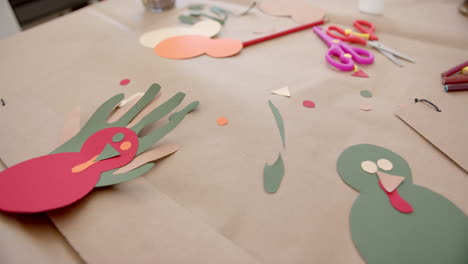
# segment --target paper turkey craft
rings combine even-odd
[[[160,90],[160,85],[153,84],[142,97],[124,114],[117,120],[113,122],[106,122],[109,116],[123,99],[123,94],[116,95],[101,105],[93,115],[76,135],[49,154],[22,162],[0,172],[0,210],[9,212],[22,213],[31,213],[47,211],[63,207],[75,202],[82,198],[96,187],[106,186],[124,182],[142,175],[153,167],[154,163],[145,163],[154,160],[155,155],[146,155],[146,160],[142,162],[139,157],[149,153],[148,149],[171,131],[183,120],[186,115],[198,106],[198,102],[193,102],[180,111],[171,115],[165,125],[143,137],[138,136],[139,132],[146,126],[161,119],[177,107],[186,95],[180,92],[147,114],[131,127],[126,127],[136,117],[151,103]],[[119,174],[115,171],[135,160],[139,163],[132,169]],[[170,154],[177,149],[168,147],[166,153],[157,153],[159,157]]]
[[[342,179],[353,188],[361,193],[352,206],[350,217],[350,227],[353,241],[362,256],[368,264],[413,264],[417,263],[432,264],[448,263],[455,264],[468,263],[468,219],[462,211],[446,198],[430,190],[412,183],[411,171],[407,162],[396,153],[378,146],[366,144],[350,146],[339,157],[337,163],[337,170]]]

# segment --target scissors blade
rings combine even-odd
[[[368,41],[368,44],[373,47],[381,51],[383,50],[397,57],[401,58],[410,62],[415,63],[415,60],[406,55],[402,54],[402,53],[395,50],[387,46],[380,42],[376,41]]]
[[[380,52],[390,60],[394,63],[400,67],[403,67],[403,64],[391,53],[383,49],[376,49]]]

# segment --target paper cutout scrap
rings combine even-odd
[[[188,15],[189,16],[185,15],[180,15],[178,18],[180,22],[185,23],[183,24],[188,24],[192,25],[200,21],[200,18],[194,16]]]
[[[261,2],[260,9],[264,12],[270,15],[275,16],[288,16],[290,17],[299,24],[304,24],[323,19],[325,16],[325,12],[323,9],[309,5],[307,0],[297,0],[293,1],[283,0],[265,0]]]
[[[364,111],[368,111],[372,110],[372,105],[365,103],[361,105],[360,108],[360,109]]]
[[[204,6],[203,4],[192,4],[187,7],[189,10],[201,10],[205,7]]]
[[[197,35],[209,37],[212,37],[219,33],[221,29],[221,25],[217,22],[212,20],[204,20],[194,24],[193,26],[189,27],[170,27],[158,29],[153,31],[147,32],[142,35],[139,40],[142,45],[149,48],[153,48],[161,42],[169,38],[177,36],[188,35]]]
[[[369,75],[362,70],[359,70],[355,72],[351,75],[357,77],[369,78]]]
[[[268,101],[269,105],[271,110],[273,114],[278,127],[282,142],[284,148],[285,144],[285,133],[284,122],[282,117],[279,111],[275,105],[269,100]]]
[[[134,94],[128,98],[123,99],[116,107],[122,107],[129,103],[129,102],[134,101],[136,102],[137,101],[135,100],[140,98],[145,94],[141,92]]]
[[[362,90],[361,89],[360,94],[362,97],[371,98],[373,95],[371,91],[367,90]]]
[[[154,50],[158,56],[173,59],[186,59],[196,57],[206,53],[208,56],[219,58],[232,56],[240,52],[243,46],[240,41],[233,39],[211,39],[205,36],[189,35],[182,36],[178,36],[169,38],[159,43]]]
[[[120,81],[120,85],[123,86],[128,85],[130,83],[130,79],[124,79]]]
[[[373,162],[368,160],[361,162],[361,169],[370,174],[376,173],[378,169],[377,165]]]
[[[219,117],[217,120],[217,124],[221,126],[223,126],[227,124],[228,124],[228,119],[225,117]]]
[[[382,190],[387,194],[389,202],[392,206],[394,208],[398,211],[405,214],[409,214],[413,212],[413,208],[412,205],[405,200],[399,195],[398,190],[395,190],[391,192],[387,191],[386,188],[381,181],[379,181],[379,185]]]
[[[379,159],[377,162],[378,167],[386,171],[388,171],[392,169],[393,167],[393,165],[389,160],[385,159]]]
[[[275,94],[283,96],[289,97],[291,96],[288,86],[284,86],[286,87],[283,87],[279,89],[272,91],[273,94]]]
[[[128,164],[124,166],[113,172],[113,174],[121,174],[126,173],[135,169],[149,162],[157,160],[174,153],[179,150],[180,146],[176,144],[164,144],[153,149],[149,150],[138,156],[134,159]]]
[[[224,25],[227,18],[227,15],[222,16],[222,18],[215,17],[205,13],[198,11],[194,12],[191,12],[190,15],[192,17],[198,18],[203,17],[205,17],[215,21],[221,24],[222,25]]]
[[[303,104],[304,107],[309,108],[315,108],[315,106],[316,106],[314,102],[309,100],[304,100],[302,104]]]
[[[468,236],[468,218],[458,207],[444,197],[430,190],[412,183],[412,173],[407,161],[397,154],[387,149],[375,145],[365,144],[358,144],[348,148],[341,153],[337,161],[337,171],[342,180],[361,194],[355,200],[350,213],[350,226],[353,242],[366,263],[372,264],[389,263],[418,263],[434,264],[443,263],[464,263],[468,258]],[[388,159],[394,167],[387,173],[404,177],[404,181],[397,189],[390,193],[382,188],[377,174],[371,176],[361,168],[361,162],[368,160],[374,163],[380,159]],[[409,213],[413,207],[415,212]]]
[[[380,182],[382,186],[386,191],[391,193],[392,192],[403,182],[405,178],[401,176],[393,175],[388,174],[380,171],[376,171],[377,174],[379,178]]]
[[[113,97],[103,104],[97,110],[78,133],[59,147],[51,154],[43,156],[22,162],[0,172],[0,210],[9,212],[22,213],[32,213],[46,211],[63,207],[75,202],[83,197],[95,187],[120,183],[139,176],[151,169],[155,164],[143,164],[174,152],[174,148],[166,147],[157,151],[143,152],[171,131],[183,120],[186,115],[198,106],[198,102],[192,102],[180,111],[170,115],[169,122],[158,129],[139,139],[138,134],[142,128],[162,118],[180,104],[185,95],[181,93],[177,94],[142,118],[139,122],[130,128],[125,127],[153,100],[160,89],[159,85],[153,84],[139,101],[117,120],[110,123],[106,122],[108,116],[123,98],[123,93]],[[125,169],[123,173],[115,175],[111,174],[129,163],[135,159],[135,163]],[[69,136],[69,129],[64,129],[65,133]]]
[[[264,186],[264,190],[269,193],[274,193],[278,190],[284,176],[284,164],[280,152],[277,159],[272,165],[265,164],[264,169],[263,178]]]

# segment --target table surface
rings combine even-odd
[[[336,71],[327,66],[324,57],[327,47],[311,31],[299,33],[246,48],[238,55],[231,58],[217,59],[204,56],[188,60],[170,60],[159,57],[138,43],[139,36],[148,30],[179,24],[177,17],[191,1],[178,1],[175,9],[161,13],[146,13],[139,0],[113,0],[99,3],[21,33],[0,42],[0,78],[2,82],[1,97],[7,102],[0,110],[1,130],[0,157],[7,166],[50,152],[56,144],[67,113],[79,104],[84,121],[104,100],[117,93],[131,94],[143,91],[152,83],[161,83],[164,100],[181,90],[187,94],[186,102],[199,99],[201,106],[163,141],[180,143],[183,149],[161,162],[145,176],[151,184],[253,257],[260,263],[364,263],[352,243],[348,223],[350,208],[358,193],[343,183],[336,171],[336,159],[347,146],[362,143],[371,143],[388,148],[406,158],[412,170],[414,183],[441,193],[468,214],[468,178],[466,173],[422,137],[393,114],[401,104],[410,104],[414,98],[435,98],[444,94],[440,86],[440,73],[466,59],[468,42],[468,19],[457,12],[460,0],[387,0],[383,17],[359,14],[357,1],[317,0],[312,3],[325,9],[330,22],[340,25],[350,25],[358,18],[374,21],[380,40],[416,59],[416,64],[404,63],[404,67],[397,67],[376,51],[375,64],[361,67],[370,75],[369,79],[351,77],[349,73]],[[12,215],[0,214],[0,262],[5,263],[79,263],[84,262],[44,215]],[[249,15],[230,18],[219,35],[244,41],[257,37],[255,31],[278,31],[296,25],[290,18],[267,16],[256,9]],[[273,162],[280,151],[284,155],[285,177],[278,192],[273,195],[263,192],[262,173],[264,164]],[[276,105],[284,118],[287,145],[282,149],[279,133],[268,105],[268,99]],[[226,1],[215,4],[234,10],[244,10],[247,1]],[[278,88],[289,86],[292,96],[288,98],[270,94]],[[229,117],[228,126],[217,126],[216,119],[221,116]],[[311,109],[302,107],[302,100],[313,100],[317,108]],[[363,88],[372,91],[373,98],[362,98],[359,93]],[[361,103],[370,103],[374,110],[366,112],[359,109]],[[120,87],[119,80],[130,77],[131,84]],[[468,94],[459,92],[456,96],[468,99]]]

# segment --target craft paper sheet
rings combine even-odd
[[[332,23],[346,27],[359,17],[374,22],[382,42],[399,49],[418,60],[400,69],[380,54],[375,54],[376,62],[365,70],[371,78],[358,78],[330,69],[323,58],[326,46],[309,30],[246,48],[237,56],[217,60],[206,55],[188,60],[171,60],[160,57],[138,43],[139,36],[149,30],[182,24],[177,20],[177,9],[162,13],[148,13],[138,0],[114,0],[100,2],[0,42],[1,95],[7,106],[0,106],[0,157],[9,166],[28,159],[46,154],[55,148],[68,113],[80,105],[83,123],[110,96],[122,92],[128,96],[143,91],[154,81],[163,87],[160,104],[179,91],[187,93],[186,102],[201,101],[196,113],[190,114],[161,144],[178,144],[182,147],[175,153],[163,159],[140,180],[136,179],[118,186],[94,191],[78,206],[51,216],[58,229],[46,219],[38,220],[2,214],[0,222],[0,263],[120,263],[248,263],[253,258],[259,263],[271,264],[344,263],[365,264],[353,243],[349,227],[349,213],[358,193],[343,182],[336,172],[336,158],[348,146],[365,142],[386,147],[405,158],[412,167],[414,183],[439,193],[468,214],[468,178],[465,172],[393,114],[397,106],[425,96],[431,91],[445,93],[440,86],[440,73],[466,58],[466,18],[457,13],[458,0],[441,1],[414,0],[410,6],[404,1],[388,1],[383,17],[368,16],[359,14],[357,2],[339,0],[317,1],[313,4],[326,10]],[[256,8],[243,17],[230,17],[219,36],[244,41],[259,37],[252,32],[272,29],[276,32],[298,25],[293,19],[266,15]],[[281,150],[287,174],[276,194],[264,192],[262,173],[265,163],[273,164]],[[287,149],[282,150],[280,138],[266,99],[272,99],[286,123]],[[212,3],[241,13],[251,2],[240,5],[233,1]],[[290,99],[270,93],[286,85],[291,91]],[[373,92],[373,98],[362,98],[358,92],[365,89]],[[229,118],[229,124],[221,127],[215,121],[222,116]],[[303,108],[303,100],[312,100],[316,108]],[[374,108],[367,112],[359,109],[364,101]],[[179,0],[175,3],[180,9],[190,2]],[[125,87],[118,84],[124,78],[132,80]],[[158,128],[168,120],[164,120],[150,129]],[[432,17],[428,28],[427,17]],[[467,98],[462,92],[457,97]]]
[[[396,111],[395,114],[408,125],[411,127],[466,171],[468,171],[468,157],[467,153],[468,147],[468,140],[465,139],[468,134],[468,124],[467,119],[468,107],[466,96],[454,94],[444,94],[437,97],[428,99],[439,107],[442,111],[438,112],[431,106],[424,102],[413,103]]]

